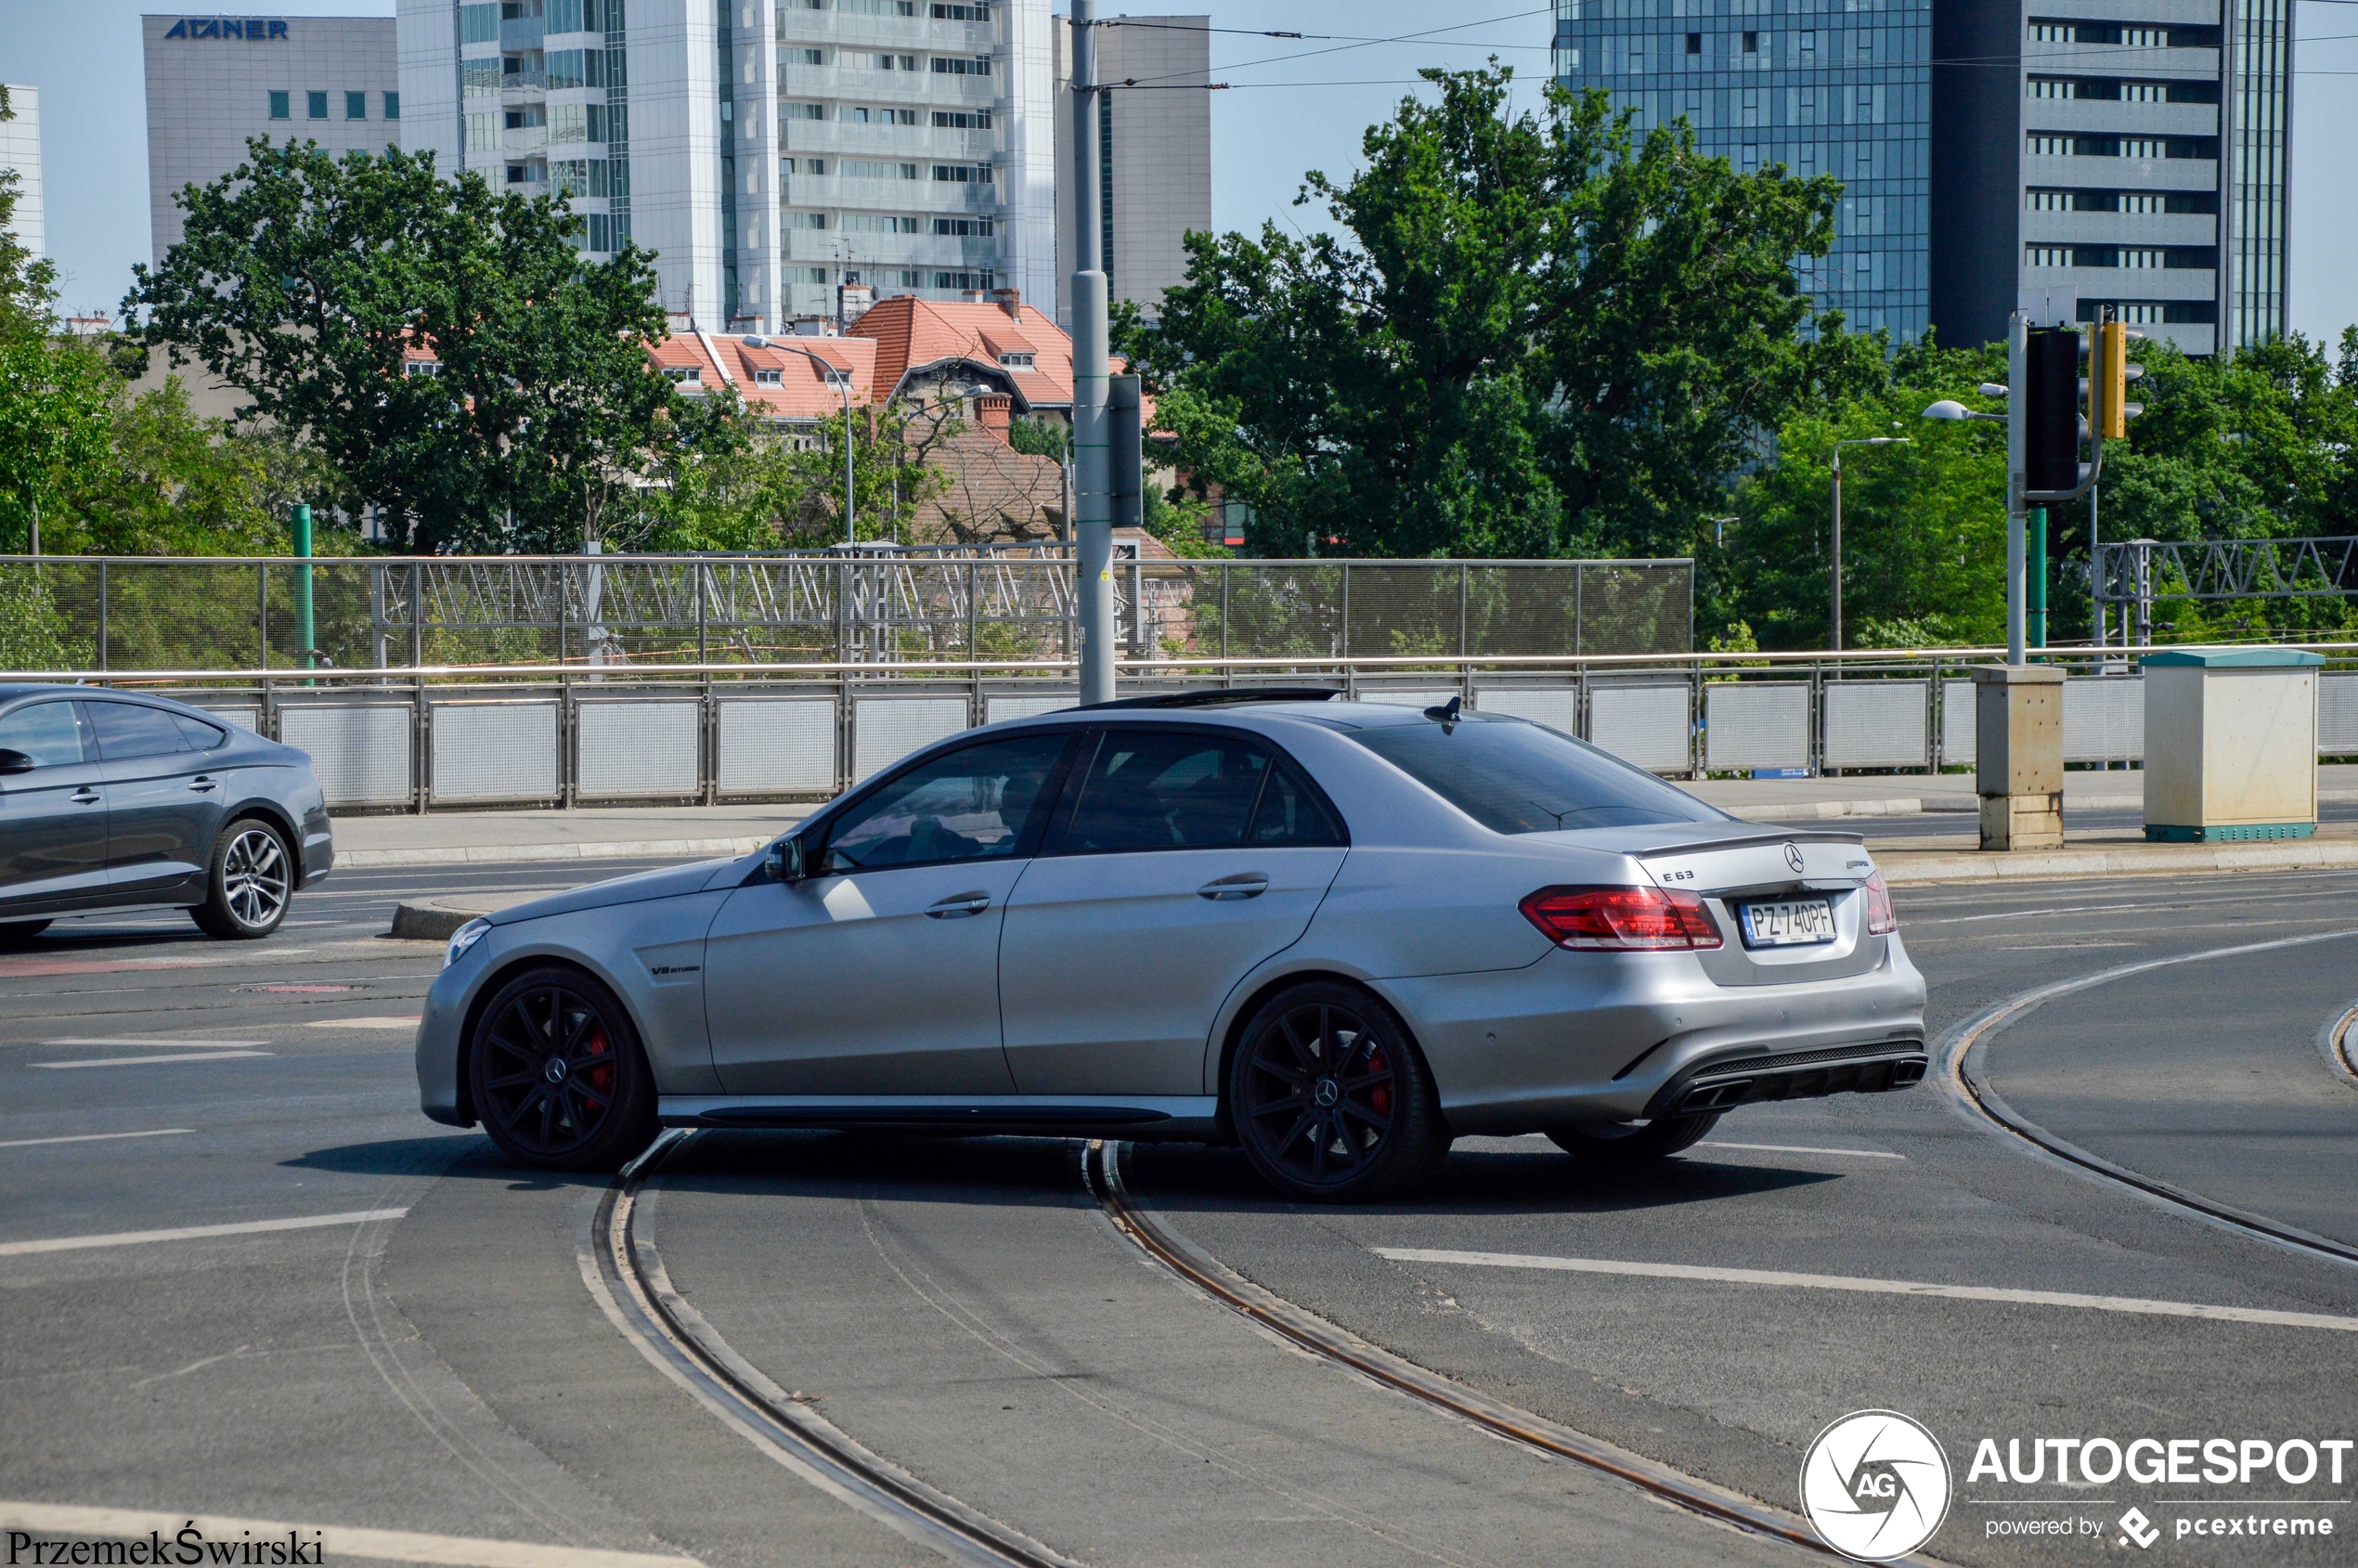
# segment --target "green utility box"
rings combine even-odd
[[[2157,841],[2212,842],[2313,836],[2317,818],[2316,736],[2321,655],[2275,646],[2169,651],[2143,659],[2145,711],[2144,773],[2145,837]]]

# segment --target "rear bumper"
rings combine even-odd
[[[1524,969],[1378,982],[1423,1046],[1453,1132],[1513,1134],[1587,1120],[1643,1120],[1685,1108],[1716,1109],[1762,1100],[1903,1087],[1924,1076],[1924,986],[1897,938],[1891,938],[1872,969],[1837,978],[1775,986],[1716,985],[1690,953],[1551,953]]]

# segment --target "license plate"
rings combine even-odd
[[[1739,908],[1745,945],[1755,948],[1826,943],[1834,940],[1835,932],[1829,901],[1820,899],[1746,903]]]

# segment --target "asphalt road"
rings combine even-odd
[[[530,1568],[597,1549],[727,1564],[940,1562],[784,1470],[628,1346],[584,1284],[583,1245],[603,1184],[520,1175],[415,1112],[408,1026],[439,949],[380,939],[396,898],[562,886],[640,867],[578,864],[338,874],[266,944],[211,943],[176,917],[63,924],[0,969],[0,1507],[105,1507],[431,1533],[461,1562],[486,1538],[551,1548]],[[1535,1139],[1462,1141],[1433,1192],[1402,1204],[1335,1212],[1269,1202],[1232,1154],[1184,1147],[1131,1153],[1132,1191],[1164,1225],[1269,1289],[1472,1388],[1788,1510],[1803,1448],[1830,1419],[1865,1406],[1904,1410],[1942,1437],[1958,1466],[1957,1504],[1934,1549],[1958,1562],[2065,1562],[2127,1551],[2112,1522],[2133,1504],[2164,1527],[2212,1511],[2358,1521],[2358,1457],[2341,1484],[2039,1484],[1964,1473],[1979,1438],[2336,1439],[2351,1432],[2358,1269],[2227,1231],[2048,1158],[1933,1088],[1740,1111],[1683,1159],[1638,1176],[1597,1175]],[[878,1455],[1080,1562],[1799,1562],[1806,1553],[1706,1522],[1589,1471],[1493,1438],[1278,1342],[1145,1261],[1105,1220],[1067,1142],[704,1134],[650,1186],[641,1224],[681,1294],[745,1361]],[[2177,960],[2051,999],[1982,1039],[1974,1067],[2017,1114],[2092,1154],[2238,1209],[2358,1243],[2358,1094],[2316,1043],[2358,994],[2358,875],[2286,875],[1906,890],[1898,901],[1942,1031],[2031,989],[2152,960]],[[2164,1537],[2154,1551],[2189,1562],[2348,1561],[2339,1539]],[[2102,1526],[2076,1539],[1993,1533],[1993,1523],[2063,1519]],[[257,1225],[230,1234],[29,1250],[136,1232]],[[1393,1259],[1375,1249],[1489,1255],[1489,1262]],[[2215,949],[2320,938],[2220,958]]]

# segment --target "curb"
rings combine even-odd
[[[2358,841],[2318,842],[2312,840],[2243,846],[2203,846],[1989,853],[1966,851],[1932,855],[1901,853],[1876,859],[1879,867],[1891,886],[2081,878],[2144,875],[2190,875],[2313,870],[2358,869]]]
[[[334,867],[356,869],[402,866],[667,857],[727,857],[752,852],[770,844],[777,834],[741,837],[449,847],[338,851]]]

